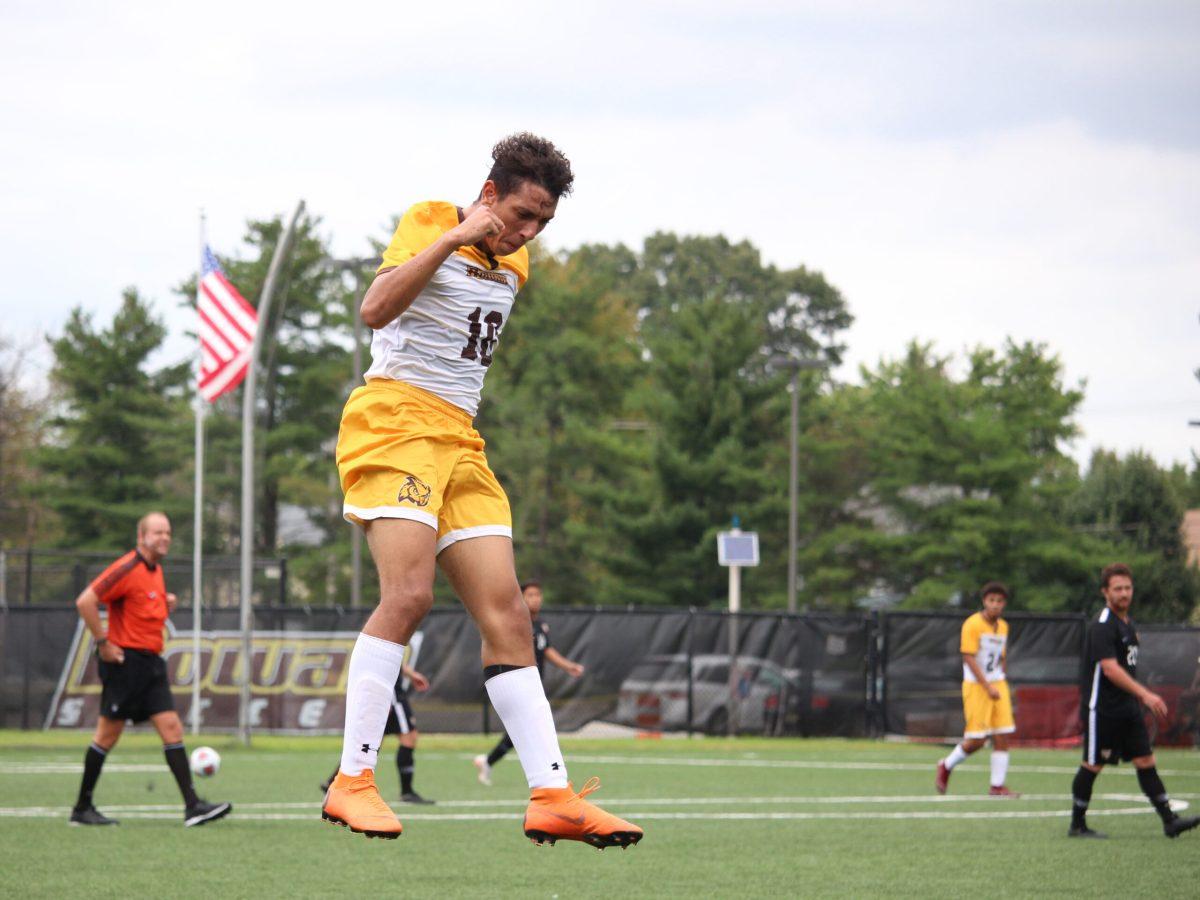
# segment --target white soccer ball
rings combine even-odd
[[[190,766],[193,773],[201,777],[208,777],[216,774],[220,767],[221,762],[219,754],[212,747],[203,746],[195,749],[190,756]]]

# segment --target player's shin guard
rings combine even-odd
[[[568,782],[566,768],[559,747],[551,710],[536,667],[489,667],[485,671],[487,692],[519,757],[530,788],[565,788]]]
[[[1164,822],[1176,817],[1171,809],[1168,795],[1155,766],[1151,766],[1147,768],[1140,768],[1136,770],[1138,781],[1143,792],[1148,798]]]
[[[89,746],[85,755],[83,776],[81,780],[80,789],[75,808],[77,810],[84,810],[90,808],[93,804],[93,793],[108,752],[93,742]]]
[[[194,806],[198,799],[194,790],[190,768],[186,751],[182,742],[173,744],[164,745],[164,753],[169,767],[177,783],[186,807]]]
[[[1080,765],[1073,781],[1072,790],[1073,799],[1072,816],[1073,823],[1083,823],[1090,803],[1094,783],[1098,774]]]
[[[384,732],[397,678],[402,664],[404,647],[398,644],[360,633],[350,659],[347,685],[345,726],[340,771],[349,776],[359,776],[365,769],[375,769],[379,747]]]

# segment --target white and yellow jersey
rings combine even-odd
[[[960,649],[961,653],[974,656],[988,683],[1007,680],[1004,665],[1009,625],[1002,619],[998,620],[995,625],[989,624],[980,611],[967,618],[962,627]],[[963,681],[975,684],[977,679],[965,661],[963,667]]]
[[[478,408],[483,381],[516,296],[528,276],[528,251],[523,247],[509,256],[491,257],[475,247],[461,247],[444,261],[408,309],[387,325],[372,332],[372,362],[364,377],[392,379],[424,389],[474,416]],[[412,206],[401,218],[378,271],[402,265],[460,222],[461,211],[453,204],[429,200]]]

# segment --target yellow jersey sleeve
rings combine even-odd
[[[376,273],[401,265],[432,244],[443,234],[458,224],[457,208],[452,204],[435,200],[415,204],[407,210],[400,220],[389,244],[384,252],[381,264]]]
[[[402,217],[384,254],[376,273],[402,265],[459,223],[458,210],[454,204],[441,201],[426,201],[412,205]],[[529,277],[529,253],[524,246],[512,254],[495,258],[495,267],[508,269],[517,276],[519,290]],[[475,247],[467,246],[459,248],[456,252],[489,270],[494,264]]]
[[[964,623],[961,630],[960,653],[974,655],[980,650],[980,638],[983,630],[981,618],[978,614],[973,614]]]

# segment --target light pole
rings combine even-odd
[[[361,360],[362,350],[362,325],[360,315],[360,309],[365,292],[364,283],[364,270],[376,264],[379,257],[358,257],[352,258],[330,260],[331,266],[342,272],[348,272],[353,276],[355,284],[354,291],[350,301],[350,315],[352,323],[353,342],[352,349],[352,370],[350,384],[351,391],[360,383],[363,373]],[[357,608],[361,605],[362,583],[362,529],[353,525],[351,532],[351,595],[350,604],[352,608]]]
[[[827,361],[811,358],[802,358],[781,355],[770,357],[769,363],[776,369],[791,372],[790,386],[790,452],[789,497],[788,562],[787,589],[787,610],[790,615],[796,613],[797,575],[798,511],[798,416],[799,374],[801,370],[822,370],[828,367]]]

